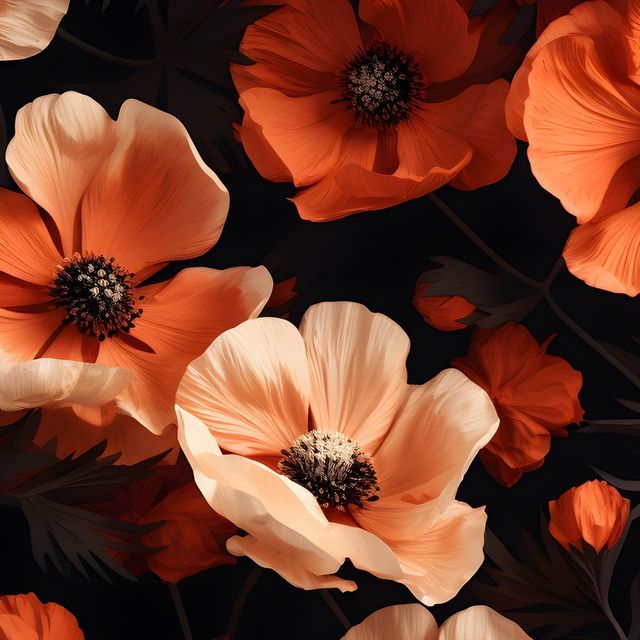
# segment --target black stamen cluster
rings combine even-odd
[[[71,258],[65,258],[64,264],[59,266],[56,278],[52,281],[49,291],[55,305],[66,310],[65,323],[73,322],[81,333],[96,337],[101,341],[122,332],[126,333],[135,327],[134,321],[143,313],[136,305],[144,296],[135,297],[132,279],[135,274],[129,272],[115,263],[115,259],[89,253],[84,255],[76,254]]]
[[[358,123],[369,127],[383,129],[395,126],[408,118],[417,101],[424,97],[425,87],[421,67],[411,55],[385,42],[377,42],[368,48],[358,52],[346,67],[343,77],[344,98],[354,110]]]
[[[283,458],[278,464],[279,470],[290,479],[308,489],[316,497],[322,508],[335,507],[343,512],[348,505],[362,507],[364,501],[374,501],[378,499],[376,494],[379,490],[376,473],[370,459],[360,449],[359,445],[340,433],[313,430],[301,436],[288,448],[281,451]]]

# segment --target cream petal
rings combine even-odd
[[[60,22],[68,10],[70,0],[1,0],[0,5],[0,61],[8,61],[25,59],[38,54],[47,47],[53,38]]]
[[[92,177],[100,165],[110,154],[115,144],[114,123],[99,104],[87,96],[74,92],[67,92],[62,95],[54,94],[41,97],[21,108],[16,117],[14,137],[7,147],[6,160],[12,175],[22,190],[50,214],[58,227],[64,254],[69,257],[73,253],[76,216],[81,199]]]
[[[315,305],[306,312],[300,327],[307,351],[311,375],[311,410],[315,426],[321,430],[341,432],[359,443],[363,450],[372,453],[386,434],[405,396],[407,377],[405,363],[410,346],[408,337],[396,323],[382,314],[372,313],[364,305],[348,302],[328,302]]]
[[[438,640],[438,626],[433,616],[424,606],[417,604],[405,604],[386,607],[371,614],[362,622],[353,626],[341,640],[388,640],[392,638],[406,640]]]
[[[131,374],[124,370],[80,362],[43,358],[16,365],[0,364],[0,411],[13,411],[44,406],[55,407],[75,405],[102,406],[110,401],[123,390],[132,378]]]
[[[379,501],[367,503],[362,509],[354,510],[354,516],[361,525],[385,538],[401,539],[428,529],[441,515],[454,499],[459,485],[475,456],[492,438],[498,427],[499,419],[492,403],[485,391],[456,369],[447,369],[424,385],[414,387],[389,433],[373,458],[380,488]]]
[[[471,607],[452,616],[444,623],[440,630],[439,640],[476,640],[480,637],[484,640],[532,640],[519,626],[488,607],[479,605]]]
[[[336,588],[343,592],[355,591],[357,587],[354,582],[342,579],[334,575],[316,575],[310,571],[292,555],[288,549],[283,550],[282,545],[278,547],[271,546],[250,536],[234,536],[227,541],[227,550],[235,556],[247,556],[262,567],[273,569],[294,586],[307,590],[317,589]]]
[[[297,329],[289,322],[275,318],[258,318],[244,323],[224,333],[214,341],[204,354],[191,363],[180,385],[176,403],[201,420],[209,428],[221,447],[230,452],[246,455],[277,455],[301,434],[307,431],[310,387],[309,375],[304,343]]]

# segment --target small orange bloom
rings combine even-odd
[[[453,331],[468,328],[468,326],[459,321],[474,312],[476,307],[461,296],[428,296],[423,294],[432,286],[427,282],[419,282],[416,287],[413,303],[426,322],[435,328],[444,331]]]
[[[58,604],[52,603],[43,604],[33,592],[25,595],[10,595],[0,597],[0,637],[7,640],[84,640],[84,635],[78,625],[76,618],[66,609]]]
[[[0,61],[7,61],[25,59],[37,54],[47,47],[53,38],[60,22],[68,10],[70,0],[0,0]]]
[[[227,216],[229,198],[227,190],[199,156],[183,126],[174,117],[134,100],[125,101],[116,122],[91,98],[73,92],[42,97],[19,110],[14,135],[5,155],[13,178],[30,197],[0,189],[0,349],[11,364],[43,357],[96,363],[129,371],[134,377],[117,398],[118,406],[157,433],[175,420],[174,403],[176,387],[188,363],[200,354],[219,333],[259,313],[271,291],[271,279],[265,268],[235,268],[223,270],[191,267],[162,282],[147,285],[144,281],[172,260],[196,257],[216,244]]]
[[[551,436],[567,436],[565,426],[581,421],[583,413],[578,397],[583,377],[562,358],[545,353],[550,339],[540,345],[523,325],[508,324],[495,329],[475,329],[468,356],[453,359],[452,365],[464,372],[469,378],[485,389],[492,399],[500,418],[500,425],[493,439],[478,455],[487,470],[498,482],[508,487],[516,483],[524,473],[539,468],[550,448]]]
[[[609,550],[618,542],[626,525],[630,510],[630,501],[622,497],[616,489],[604,481],[594,480],[572,488],[562,494],[558,500],[549,501],[550,516],[549,533],[569,552],[571,546],[581,551],[585,550],[582,543],[588,543],[598,554],[606,546]]]
[[[507,122],[516,136],[529,142],[528,154],[533,172],[542,186],[560,199],[566,210],[575,215],[580,226],[571,233],[564,251],[565,260],[572,273],[594,287],[635,296],[640,292],[640,263],[637,259],[640,249],[640,205],[630,200],[640,187],[640,44],[640,0],[606,2],[599,0],[578,5],[569,14],[556,20],[543,32],[514,78],[507,103]]]
[[[504,178],[516,154],[515,142],[505,126],[504,102],[508,87],[506,80],[460,86],[458,81],[474,62],[482,29],[470,28],[468,17],[456,0],[361,0],[357,16],[350,0],[288,0],[287,5],[256,21],[246,31],[240,50],[257,64],[231,66],[245,116],[239,133],[245,150],[260,173],[270,180],[292,182],[302,189],[293,199],[302,218],[318,221],[340,218],[358,211],[384,208],[429,193],[447,183],[461,189],[473,189]]]

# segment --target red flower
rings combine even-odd
[[[496,329],[475,329],[468,356],[453,359],[452,364],[485,389],[492,399],[500,418],[500,425],[493,439],[478,455],[487,470],[498,482],[508,487],[514,485],[524,473],[540,468],[550,448],[551,436],[567,436],[566,425],[581,421],[583,413],[578,397],[583,377],[562,358],[545,353],[550,339],[539,345],[523,325],[508,324]]]
[[[426,322],[435,328],[444,331],[453,331],[467,328],[467,326],[459,321],[472,313],[477,308],[461,296],[429,296],[424,294],[432,284],[428,282],[419,282],[416,287],[413,303]]]
[[[617,490],[606,482],[595,480],[570,489],[561,495],[559,499],[550,501],[549,506],[551,518],[549,525],[549,532],[568,552],[572,546],[581,551],[585,550],[582,543],[588,543],[598,554],[605,546],[610,550],[619,540],[626,525],[630,510],[630,501],[622,497]]]

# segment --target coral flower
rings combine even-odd
[[[84,635],[78,625],[76,618],[66,608],[54,603],[43,604],[33,592],[25,595],[10,595],[0,597],[0,637],[10,640],[84,640]]]
[[[496,329],[475,329],[468,356],[453,359],[452,364],[487,391],[494,403],[500,418],[500,426],[495,436],[480,454],[480,459],[489,473],[504,486],[510,487],[518,481],[524,473],[539,468],[550,448],[551,436],[567,436],[565,426],[581,421],[583,413],[578,397],[583,377],[563,359],[546,353],[550,339],[540,346],[523,325],[506,324]]]
[[[396,323],[353,302],[315,304],[305,315],[299,331],[284,319],[264,318],[249,321],[221,335],[202,356],[190,365],[178,391],[179,440],[194,470],[195,480],[211,507],[249,535],[233,537],[226,545],[234,555],[247,555],[260,565],[276,570],[292,584],[307,589],[330,587],[353,591],[356,585],[333,575],[348,556],[354,565],[379,577],[405,583],[422,603],[431,604],[452,598],[483,561],[484,508],[475,509],[455,499],[457,488],[478,450],[490,440],[499,421],[487,394],[459,371],[448,369],[424,385],[408,385],[405,362],[409,347],[408,337]]]
[[[548,27],[531,50],[513,82],[507,105],[508,123],[515,135],[529,142],[529,156],[533,172],[541,185],[561,200],[564,207],[576,217],[580,226],[571,233],[564,251],[565,260],[572,273],[592,286],[633,296],[640,292],[639,233],[640,205],[630,199],[640,186],[640,85],[640,1],[630,0],[626,10],[601,1],[583,3]]]
[[[407,640],[488,640],[531,640],[518,625],[485,606],[473,606],[450,617],[439,630],[436,621],[428,610],[417,604],[388,606],[371,614],[361,623],[352,627],[342,640],[385,640],[392,638]]]
[[[423,293],[430,288],[431,282],[418,282],[413,300],[413,304],[428,324],[442,331],[455,331],[469,327],[460,321],[475,311],[476,307],[461,296],[427,296]]]
[[[39,53],[47,47],[53,38],[60,22],[68,10],[70,0],[0,0],[0,61],[18,60],[30,57]]]
[[[620,539],[628,520],[630,509],[630,501],[622,497],[616,489],[604,481],[594,480],[572,488],[562,494],[558,500],[549,501],[550,516],[549,533],[569,552],[571,546],[584,552],[584,543],[589,544],[598,554],[605,546],[610,550]]]
[[[265,268],[185,269],[169,280],[148,285],[143,282],[172,260],[196,257],[215,245],[227,216],[228,191],[200,158],[183,126],[174,117],[134,100],[125,102],[115,123],[93,99],[76,93],[41,97],[18,112],[15,135],[5,154],[13,177],[31,199],[8,190],[0,190],[0,349],[9,362],[18,363],[41,357],[92,362],[129,371],[135,377],[118,398],[118,404],[146,426],[158,432],[175,419],[173,401],[177,385],[188,363],[202,352],[219,333],[259,313],[271,292],[272,281]]]
[[[472,189],[500,180],[507,172],[516,154],[515,142],[505,126],[504,103],[509,84],[503,80],[461,87],[456,82],[473,63],[482,29],[470,29],[468,17],[456,0],[361,0],[357,16],[350,0],[288,0],[286,6],[258,20],[246,30],[240,51],[257,63],[250,66],[232,65],[232,73],[245,114],[240,133],[245,149],[260,174],[271,180],[292,182],[303,189],[293,199],[302,218],[321,221],[339,218],[358,211],[384,208],[428,193],[448,183],[460,189]]]

